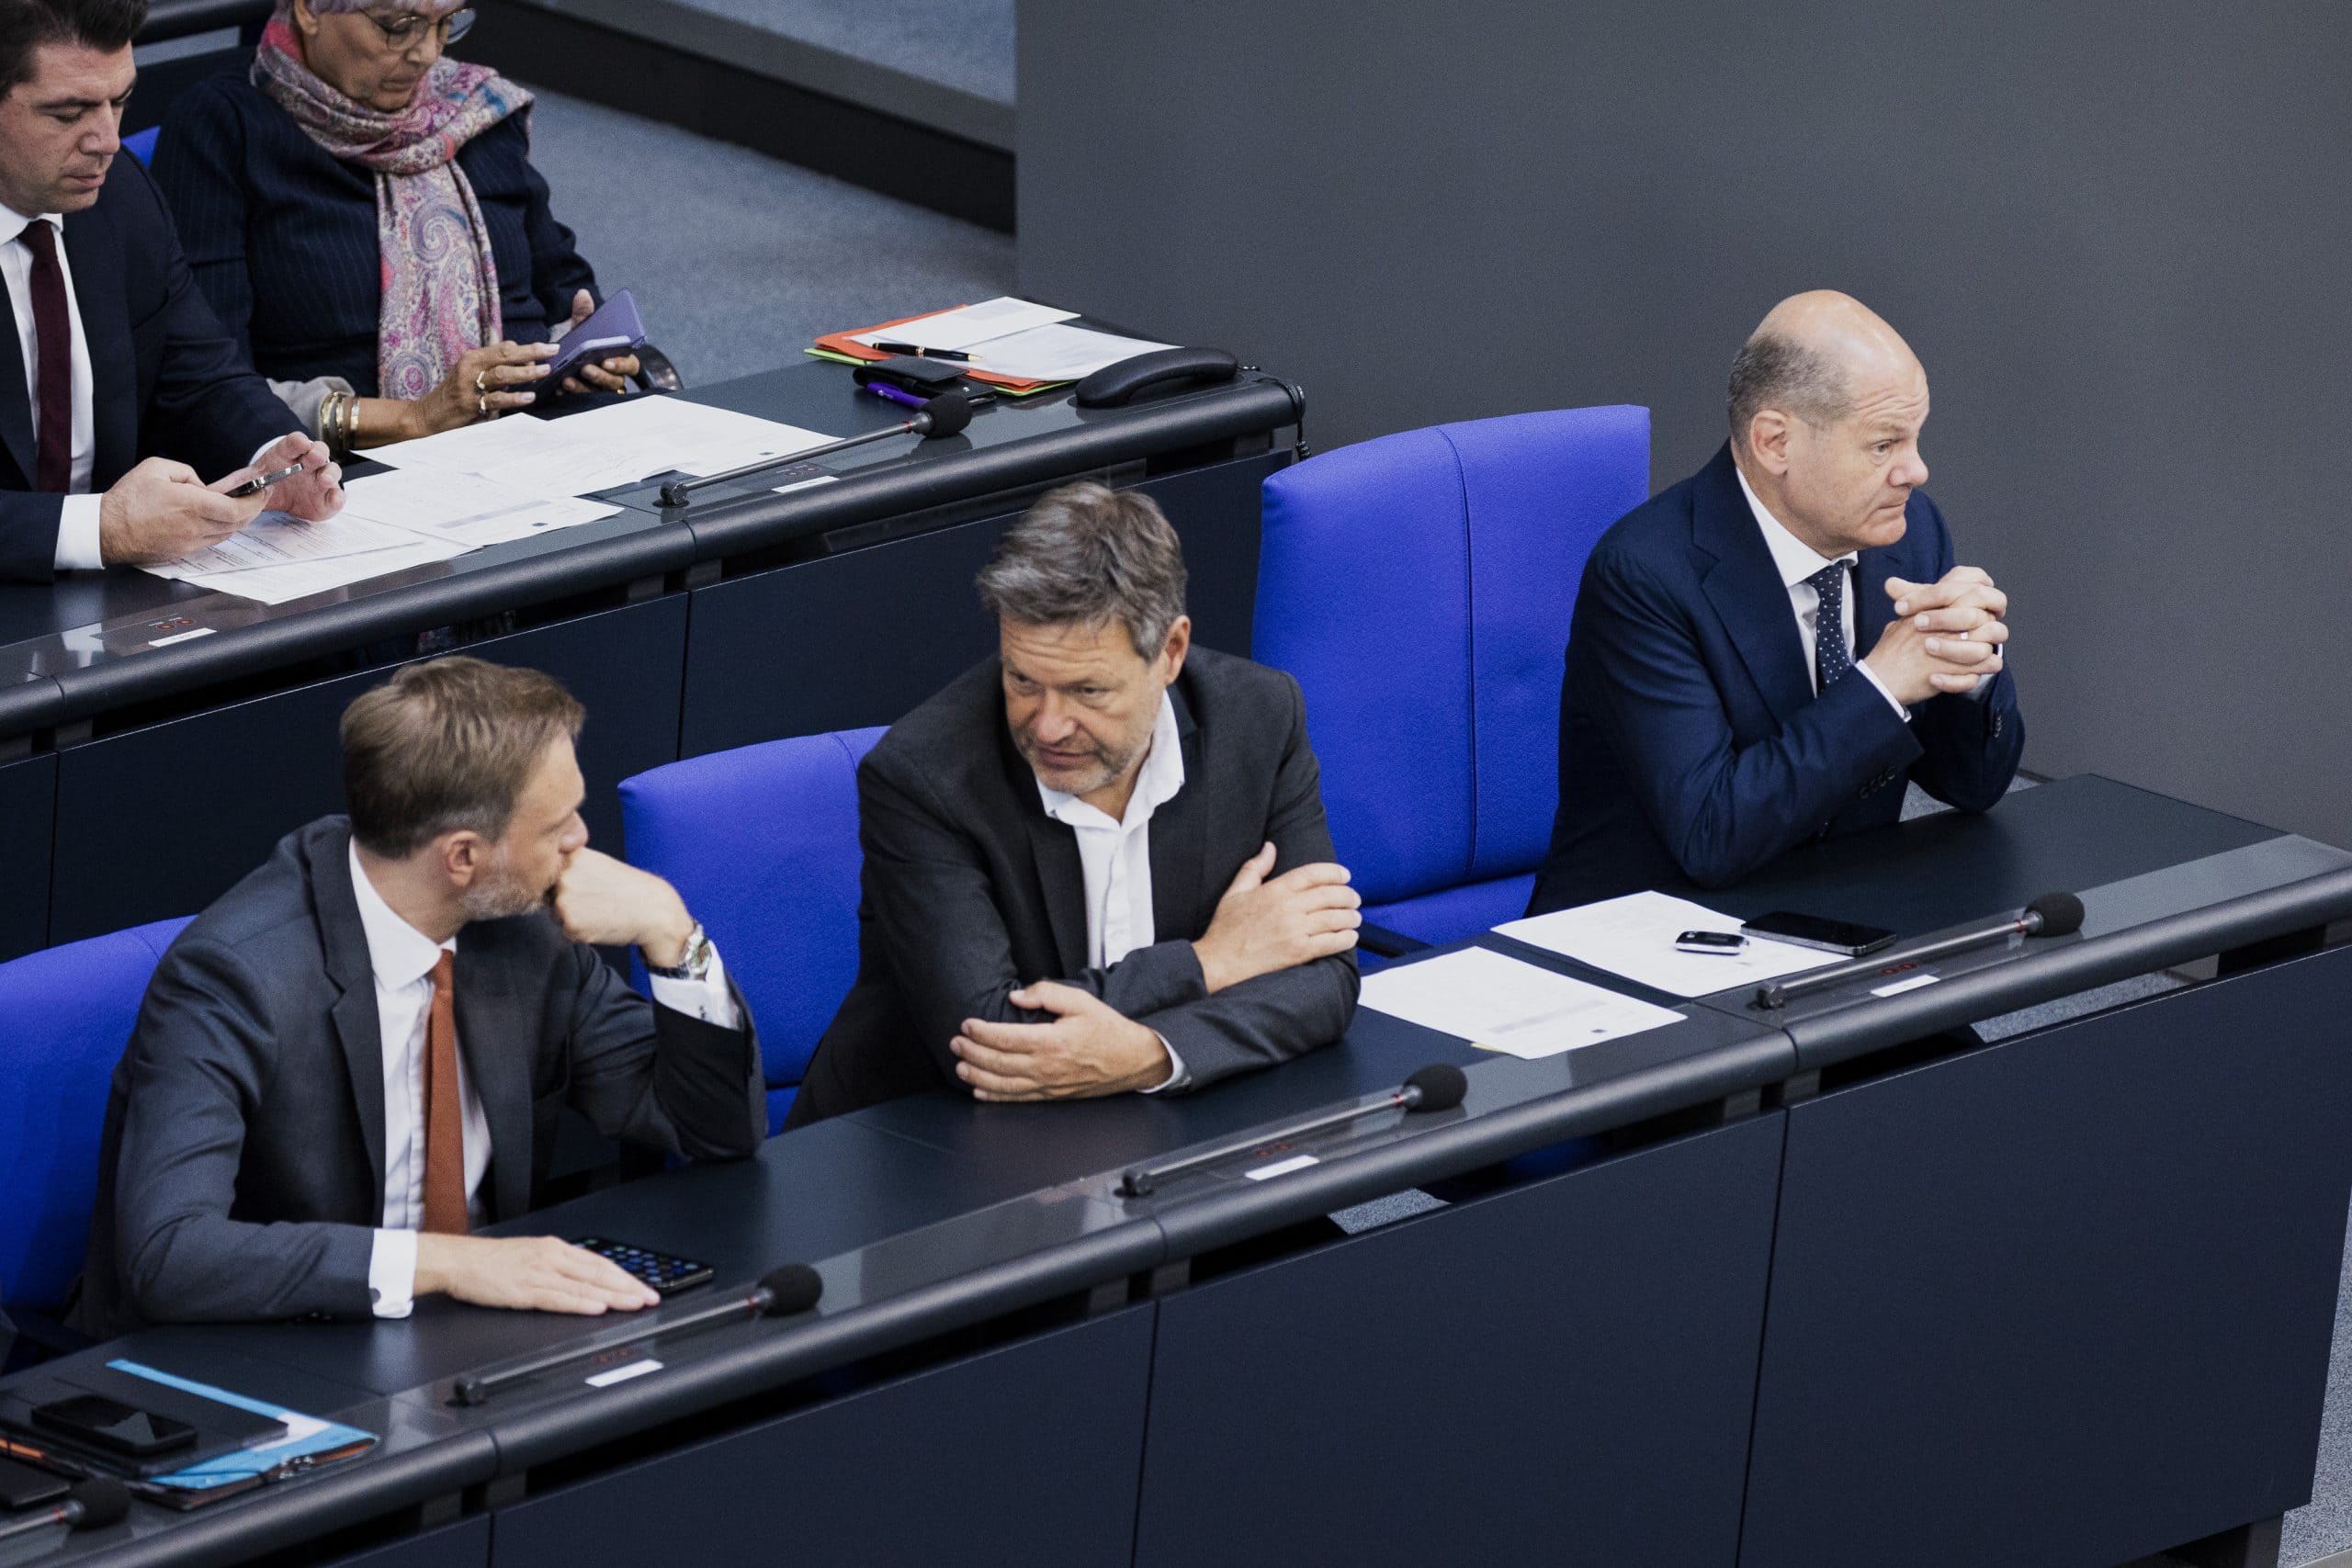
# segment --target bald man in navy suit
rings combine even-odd
[[[1804,843],[1898,820],[1908,782],[1960,810],[1987,811],[2010,785],[2025,735],[2006,660],[2007,599],[1983,570],[1960,564],[1940,512],[1928,495],[1919,437],[1929,410],[1925,369],[1894,329],[1849,296],[1824,291],[1797,295],[1772,310],[1735,359],[1730,389],[1731,438],[1706,467],[1613,524],[1588,560],[1577,603],[1563,684],[1558,817],[1529,911],[1537,914],[1672,883],[1724,887]]]

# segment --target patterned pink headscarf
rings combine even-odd
[[[346,97],[309,69],[283,0],[263,36],[253,67],[253,80],[331,155],[370,170],[376,180],[381,283],[379,347],[379,397],[416,400],[441,384],[466,352],[502,339],[501,285],[475,191],[455,158],[470,139],[532,103],[531,94],[487,68],[437,59],[404,110],[383,114]],[[315,12],[360,10],[366,0],[313,0]]]

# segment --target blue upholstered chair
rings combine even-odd
[[[83,1263],[97,1178],[98,1156],[110,1077],[122,1055],[153,970],[170,942],[189,921],[175,919],[30,954],[0,965],[0,1292],[12,1315],[51,1313],[61,1306]]]
[[[1648,496],[1648,410],[1616,406],[1528,413],[1408,431],[1314,457],[1267,479],[1252,653],[1301,681],[1336,849],[1364,897],[1368,921],[1425,942],[1455,941],[1521,914],[1546,847],[1557,796],[1557,717],[1564,650],[1584,562],[1601,532]]]
[[[620,785],[628,859],[672,882],[704,925],[752,1010],[762,1040],[771,1132],[779,1129],[816,1045],[854,978],[857,965],[860,854],[855,768],[884,731],[871,728],[769,742],[680,761],[628,779]]]
[[[151,165],[160,132],[160,126],[155,126],[122,138],[124,148],[143,165]]]

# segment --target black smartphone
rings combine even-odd
[[[705,1284],[715,1277],[715,1269],[708,1264],[596,1237],[571,1238],[571,1244],[610,1260],[665,1297]]]
[[[61,1499],[69,1493],[74,1483],[69,1478],[5,1456],[0,1456],[0,1506],[13,1511],[35,1506]]]
[[[1726,955],[1736,954],[1746,948],[1747,938],[1739,934],[1700,930],[1681,931],[1675,939],[1675,946],[1680,951],[1691,953]]]
[[[273,472],[259,475],[224,492],[229,498],[241,499],[255,495],[300,474],[302,470],[302,463],[298,462]]]
[[[1857,957],[1881,951],[1894,942],[1897,933],[1882,928],[1787,911],[1774,911],[1743,922],[1742,931],[1750,935]]]
[[[32,1406],[29,1414],[33,1426],[103,1450],[138,1459],[153,1458],[195,1444],[197,1428],[171,1417],[147,1412],[100,1395],[86,1394]]]

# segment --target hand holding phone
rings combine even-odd
[[[243,499],[256,495],[303,472],[303,464],[300,461],[270,473],[261,474],[222,493],[232,499]]]

